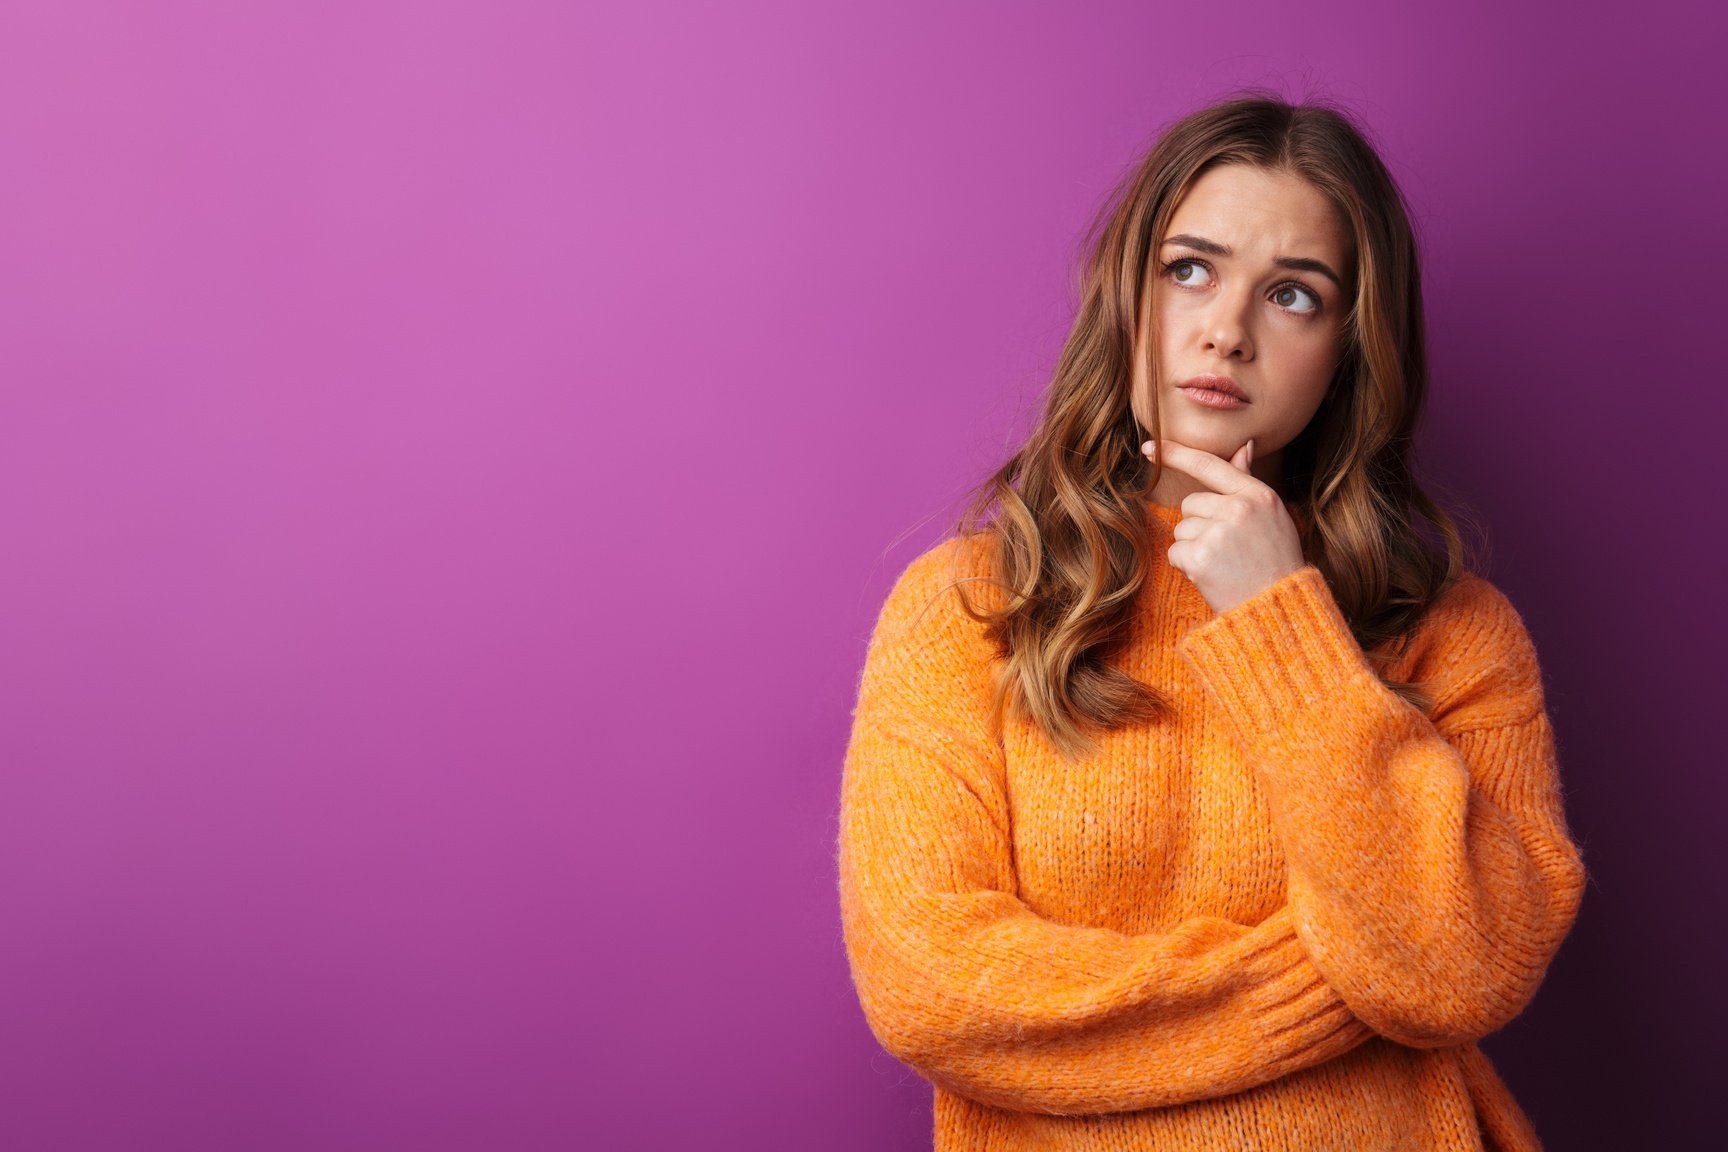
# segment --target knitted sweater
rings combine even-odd
[[[1220,615],[1165,557],[1179,508],[1150,505],[1151,564],[1125,645],[1110,661],[1175,701],[1174,716],[1109,732],[1083,762],[1066,763],[1030,720],[1009,721],[999,738],[987,729],[994,650],[959,606],[950,581],[987,572],[983,538],[949,538],[911,562],[886,600],[869,641],[843,772],[838,850],[840,910],[853,981],[868,1025],[886,1050],[933,1082],[936,1151],[1034,1149],[1539,1150],[1536,1132],[1476,1043],[1526,1007],[1578,912],[1586,871],[1568,831],[1537,655],[1519,613],[1488,580],[1469,574],[1432,605],[1387,673],[1424,683],[1435,704],[1426,715],[1390,691],[1374,672],[1317,568],[1308,564]],[[973,602],[1001,603],[987,584],[970,583]]]

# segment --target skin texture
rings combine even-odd
[[[1302,433],[1324,398],[1343,354],[1343,322],[1354,293],[1354,242],[1344,217],[1316,188],[1292,174],[1233,164],[1212,169],[1195,181],[1177,205],[1166,236],[1195,235],[1230,247],[1231,255],[1212,254],[1166,239],[1154,255],[1151,292],[1136,332],[1133,407],[1143,426],[1150,426],[1150,404],[1157,403],[1164,442],[1142,448],[1160,452],[1165,468],[1150,496],[1153,503],[1181,510],[1168,556],[1219,613],[1249,598],[1304,564],[1297,530],[1276,491],[1284,447]],[[1200,372],[1229,376],[1245,391],[1250,403],[1234,411],[1203,408],[1177,387]],[[1274,261],[1291,256],[1321,261],[1338,275],[1342,286],[1320,272],[1279,267]],[[1156,372],[1152,360],[1149,320],[1156,316]]]

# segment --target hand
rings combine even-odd
[[[1142,444],[1142,453],[1201,482],[1213,491],[1191,493],[1180,502],[1183,518],[1173,527],[1174,542],[1166,552],[1171,564],[1191,580],[1214,611],[1220,613],[1248,599],[1308,563],[1302,554],[1299,532],[1275,489],[1250,474],[1253,440],[1249,441],[1228,461],[1212,453],[1167,439]]]

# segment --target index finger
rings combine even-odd
[[[1173,440],[1161,438],[1157,443],[1157,457],[1163,464],[1193,477],[1218,493],[1232,494],[1263,486],[1263,482],[1216,455]]]

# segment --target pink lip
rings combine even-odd
[[[1232,378],[1214,374],[1200,374],[1180,384],[1181,389],[1201,389],[1230,395],[1246,403],[1250,402],[1246,394]]]

